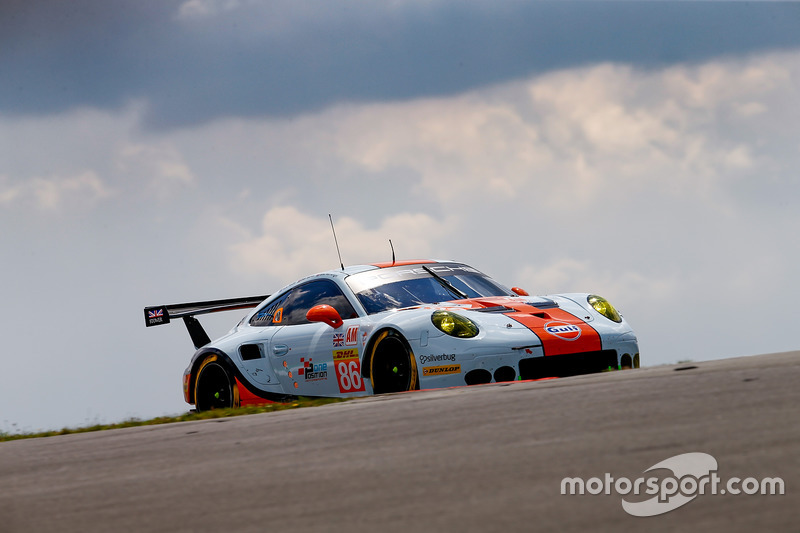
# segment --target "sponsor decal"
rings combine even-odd
[[[345,339],[344,334],[340,333],[335,333],[333,336],[333,346],[336,347],[343,347],[345,342]]]
[[[552,321],[545,324],[544,330],[548,333],[563,340],[573,341],[578,339],[581,335],[581,328],[577,325],[556,321]]]
[[[354,359],[358,359],[358,349],[354,348],[349,349],[335,350],[333,354],[334,363],[345,360]]]
[[[162,306],[161,308],[155,308],[145,309],[146,326],[149,326],[161,324],[169,323],[169,317],[165,314],[165,310]]]
[[[602,349],[602,345],[599,334],[590,325],[580,321],[578,317],[558,308],[552,308],[545,313],[551,317],[543,321],[541,317],[525,312],[506,313],[507,317],[516,321],[532,330],[541,339],[545,356],[559,355],[572,353],[598,351]]]
[[[457,374],[461,373],[461,367],[459,363],[454,365],[446,365],[427,367],[423,367],[423,376],[435,376],[442,375]]]
[[[340,393],[360,392],[365,390],[365,384],[361,374],[360,362],[358,354],[358,349],[354,348],[333,351],[333,361],[334,369]]]
[[[312,358],[307,359],[301,358],[300,362],[304,365],[298,369],[298,375],[304,377],[305,381],[317,381],[326,380],[328,376],[328,363],[314,364]]]
[[[454,353],[452,354],[426,355],[420,356],[420,363],[424,365],[428,363],[434,362],[438,362],[449,361],[453,362],[456,360],[456,356]]]
[[[358,341],[358,326],[350,326],[347,331],[345,341],[345,345],[350,346],[357,345]]]

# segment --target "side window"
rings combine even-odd
[[[291,292],[289,292],[280,297],[257,312],[250,321],[251,326],[259,326],[284,325],[283,320],[283,314],[287,300],[291,294]]]
[[[325,280],[317,280],[297,287],[288,294],[287,300],[283,306],[281,325],[305,324],[310,322],[306,319],[306,314],[312,307],[322,304],[326,304],[335,308],[343,319],[356,318],[357,314],[338,286],[333,281]],[[277,316],[273,319],[273,323],[277,323]]]

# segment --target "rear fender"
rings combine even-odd
[[[203,362],[210,356],[216,356],[217,360],[225,366],[233,379],[234,397],[234,404],[238,407],[242,399],[249,398],[247,403],[254,404],[253,397],[257,397],[269,402],[281,403],[294,399],[292,395],[264,391],[255,386],[248,380],[225,352],[215,348],[204,348],[196,352],[192,359],[188,387],[188,399],[190,404],[196,404],[195,391],[197,376]]]

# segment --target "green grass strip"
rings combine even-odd
[[[118,423],[106,424],[98,424],[90,426],[48,431],[28,433],[11,433],[0,431],[0,442],[16,440],[101,431],[123,428],[164,424],[182,422],[222,418],[317,406],[345,401],[345,398],[311,398],[301,397],[291,402],[270,404],[240,408],[218,409],[201,412],[188,412],[182,415],[170,416],[162,416],[147,420],[132,418]]]

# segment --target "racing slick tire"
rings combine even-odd
[[[370,379],[374,394],[382,394],[407,391],[418,389],[418,375],[415,356],[405,339],[397,332],[393,330],[387,330],[380,333],[373,344],[369,354],[369,367]]]
[[[233,377],[226,364],[216,355],[209,355],[202,362],[197,370],[195,384],[195,406],[198,411],[236,407],[238,395]]]

